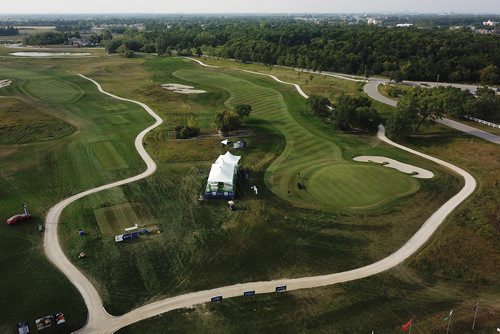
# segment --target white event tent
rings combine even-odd
[[[211,197],[234,197],[235,191],[235,182],[241,157],[233,155],[228,151],[225,155],[220,155],[211,168],[207,183],[206,196]]]

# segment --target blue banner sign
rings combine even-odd
[[[216,296],[211,298],[211,302],[218,302],[222,301],[223,297],[221,296]]]
[[[287,286],[280,286],[276,287],[276,292],[285,292],[287,288]]]
[[[28,323],[28,321],[24,321],[17,324],[17,328],[18,334],[28,334],[30,333]]]

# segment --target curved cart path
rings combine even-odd
[[[156,169],[156,164],[148,154],[143,146],[143,139],[148,132],[162,124],[162,119],[150,108],[146,104],[136,101],[119,97],[104,91],[99,83],[80,74],[80,76],[94,83],[100,92],[118,100],[134,103],[142,107],[155,119],[155,123],[138,134],[135,140],[135,146],[138,153],[146,164],[146,170],[141,174],[122,180],[88,190],[72,196],[58,203],[50,209],[46,217],[44,240],[44,251],[50,261],[64,273],[80,292],[88,308],[88,316],[86,328],[98,329],[105,321],[109,320],[110,316],[105,311],[100,297],[97,291],[87,277],[78,270],[65,255],[59,242],[57,229],[61,213],[67,206],[81,198],[98,192],[140,180],[154,173]]]
[[[416,151],[393,142],[386,137],[384,127],[380,126],[378,134],[379,139],[389,144],[437,163],[464,177],[464,186],[459,192],[433,213],[405,245],[387,257],[367,266],[343,272],[333,274],[290,279],[286,279],[238,284],[180,295],[145,305],[120,316],[111,316],[104,310],[102,301],[97,291],[89,280],[67,259],[59,243],[57,232],[57,226],[61,212],[69,204],[87,195],[139,180],[152,174],[156,170],[156,165],[143,148],[142,141],[147,132],[160,125],[163,121],[146,105],[139,102],[122,98],[105,92],[97,82],[83,76],[95,84],[101,92],[117,99],[138,104],[154,117],[156,122],[138,135],[135,142],[137,150],[147,165],[146,171],[133,177],[89,190],[73,196],[55,205],[49,212],[46,219],[47,227],[44,239],[44,248],[48,257],[68,278],[78,289],[82,295],[88,308],[88,323],[78,332],[85,333],[111,333],[131,324],[172,310],[191,306],[210,301],[211,297],[220,295],[226,298],[242,296],[245,291],[254,291],[258,294],[274,292],[277,286],[286,285],[288,291],[309,288],[320,287],[359,279],[374,275],[399,265],[424,245],[452,211],[473,193],[477,183],[472,176],[462,169],[444,161]],[[283,82],[275,77],[267,75],[280,82],[298,87],[294,84]]]
[[[500,136],[495,135],[491,133],[484,131],[462,123],[446,118],[444,118],[435,120],[436,122],[473,136],[478,137],[496,144],[500,144]],[[364,90],[367,95],[373,99],[393,107],[397,107],[397,101],[390,99],[383,95],[378,91],[378,86],[385,81],[371,80],[364,86]],[[465,86],[466,87],[474,87],[476,86],[460,85],[456,85],[459,87]]]

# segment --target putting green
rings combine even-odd
[[[79,87],[72,83],[53,76],[49,76],[45,77],[36,77],[29,80],[22,86],[26,93],[40,100],[50,103],[58,104],[77,101],[83,94],[83,92]]]
[[[313,131],[314,127],[308,127],[307,121],[297,119],[291,112],[293,107],[297,113],[305,108],[304,99],[296,94],[287,97],[294,101],[286,101],[282,89],[292,89],[278,84],[258,76],[241,72],[201,69],[203,70],[179,70],[173,74],[184,80],[198,84],[217,87],[225,90],[231,94],[225,104],[230,108],[237,104],[247,103],[253,106],[251,118],[266,122],[280,131],[286,139],[286,145],[282,153],[267,169],[265,175],[265,183],[275,194],[299,207],[329,209],[350,209],[374,207],[406,195],[411,194],[418,190],[419,183],[407,175],[375,165],[361,165],[343,159],[341,148],[330,138]],[[306,189],[299,190],[298,183],[305,184]]]
[[[418,190],[419,184],[410,178],[401,173],[382,168],[373,168],[370,166],[361,166],[350,164],[339,164],[337,165],[328,165],[316,167],[306,172],[304,176],[306,180],[301,182],[305,185],[305,189],[298,192],[304,199],[310,196],[316,201],[327,206],[333,206],[359,208],[378,206],[391,199],[404,196],[412,193]]]

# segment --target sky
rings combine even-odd
[[[198,13],[343,13],[366,12],[401,12],[405,11],[423,13],[455,12],[460,13],[500,13],[500,0],[364,0],[249,0],[245,1],[229,0],[142,0],[138,1],[124,0],[27,0],[17,1],[1,0],[0,14],[23,13],[41,14],[52,13]]]

